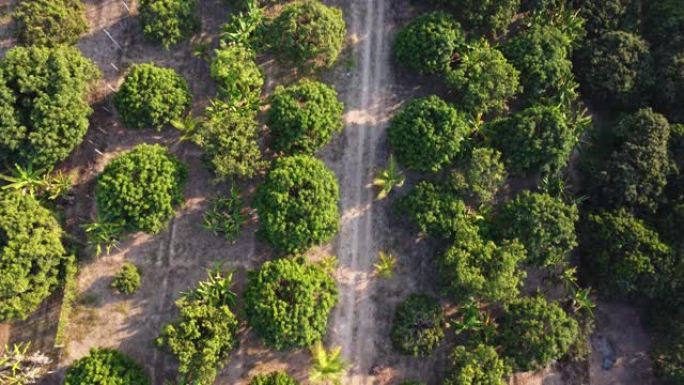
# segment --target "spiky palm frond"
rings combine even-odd
[[[386,198],[393,189],[402,187],[405,181],[405,177],[399,167],[393,155],[390,155],[388,162],[387,168],[379,172],[375,179],[373,181],[373,185],[380,189],[376,198],[379,200]]]
[[[341,347],[337,347],[327,350],[321,341],[317,341],[311,348],[312,360],[312,366],[309,375],[310,381],[318,383],[328,383],[336,385],[341,384],[341,380],[347,370],[347,365],[341,355]]]
[[[375,272],[379,277],[384,278],[391,278],[394,274],[397,263],[397,259],[394,255],[383,252],[378,253],[379,263],[374,264]]]

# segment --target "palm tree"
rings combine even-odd
[[[397,263],[397,258],[391,254],[383,252],[378,253],[379,263],[374,264],[376,274],[382,278],[390,278],[394,275],[394,271],[396,267]]]
[[[396,188],[402,187],[405,181],[405,177],[399,167],[393,155],[390,155],[387,168],[381,171],[373,181],[373,186],[380,188],[376,199],[380,200],[386,198],[393,189]]]
[[[330,383],[336,385],[341,384],[341,380],[346,371],[347,365],[341,356],[341,347],[337,347],[333,348],[329,351],[325,349],[324,345],[321,341],[317,341],[311,348],[312,360],[312,365],[309,376],[310,381],[318,383]]]

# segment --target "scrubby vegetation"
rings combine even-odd
[[[140,18],[144,35],[149,39],[160,43],[164,48],[168,49],[172,46],[188,38],[200,28],[200,20],[196,12],[197,5],[196,0],[141,0],[140,7]]]
[[[115,276],[111,285],[115,290],[122,294],[132,294],[138,291],[141,284],[141,277],[140,272],[136,265],[127,262],[123,264],[122,268]]]
[[[15,22],[15,33],[19,42],[24,45],[47,46],[54,46],[62,44],[74,44],[83,33],[87,32],[88,26],[85,17],[85,7],[81,0],[34,0],[19,2],[12,15]]]
[[[394,347],[403,353],[418,357],[430,355],[434,349],[436,349],[444,337],[444,332],[446,321],[441,307],[435,299],[422,294],[413,294],[400,304],[398,306],[395,313],[391,331],[391,337]]]
[[[252,108],[259,103],[262,88],[264,84],[264,76],[261,70],[255,62],[255,56],[253,51],[246,47],[238,45],[232,45],[216,50],[214,59],[211,64],[211,76],[217,82],[219,97],[225,100],[231,105],[241,107]]]
[[[272,372],[268,374],[261,374],[254,376],[251,380],[249,384],[252,385],[296,385],[300,384],[293,378],[284,372]]]
[[[89,354],[83,358],[76,361],[67,369],[63,385],[119,384],[140,385],[148,385],[150,382],[147,375],[140,366],[131,358],[116,350],[110,349],[92,349]]]
[[[469,349],[463,346],[457,346],[451,354],[450,359],[448,373],[444,383],[447,385],[504,385],[508,383],[506,380],[511,368],[499,356],[495,348],[485,345],[477,345],[473,349]]]

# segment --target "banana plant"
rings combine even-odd
[[[388,162],[387,168],[379,172],[375,179],[373,181],[373,185],[379,189],[376,199],[381,200],[387,197],[393,189],[402,187],[405,182],[405,177],[399,167],[393,155],[390,155]]]
[[[381,252],[378,255],[379,259],[379,263],[374,264],[376,276],[383,278],[390,278],[394,275],[397,262],[397,258],[389,253]]]
[[[226,306],[231,307],[235,306],[237,299],[237,295],[232,291],[231,287],[233,283],[233,271],[223,272],[218,264],[217,265],[207,271],[208,275],[208,279],[199,283],[195,289],[189,292],[183,293],[183,296],[191,300],[198,300],[206,304],[217,307],[222,306]]]
[[[177,119],[171,120],[170,124],[175,128],[181,133],[179,140],[181,142],[187,141],[191,141],[196,142],[198,137],[198,132],[201,125],[204,119],[197,117],[195,117],[191,114],[189,114],[184,117]],[[202,145],[199,142],[198,145]]]
[[[341,347],[335,347],[328,351],[321,341],[317,341],[311,348],[312,360],[312,364],[309,376],[309,381],[316,383],[323,383],[336,385],[340,385],[342,378],[346,372],[348,366],[341,356]]]
[[[44,189],[46,186],[46,179],[41,175],[45,174],[44,170],[38,170],[33,168],[31,164],[24,167],[17,164],[16,163],[11,175],[4,175],[0,174],[0,180],[3,180],[9,183],[1,187],[4,190],[8,190],[19,191],[34,196]]]
[[[100,255],[104,252],[107,254],[111,253],[112,249],[118,247],[120,237],[123,232],[123,223],[116,223],[104,221],[97,221],[93,223],[84,225],[83,227],[88,237],[88,245],[94,249],[96,257]]]

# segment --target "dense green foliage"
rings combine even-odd
[[[246,219],[246,215],[244,212],[243,201],[236,189],[232,187],[228,196],[217,196],[212,199],[209,204],[209,208],[205,212],[203,219],[203,227],[211,231],[216,235],[221,235],[230,242],[235,242],[239,236]]]
[[[514,172],[519,174],[534,173],[553,173],[563,168],[566,164],[574,147],[579,139],[579,134],[569,122],[566,114],[558,106],[546,106],[538,105],[523,110],[512,115],[500,118],[486,124],[484,130],[489,143],[502,152],[507,166]]]
[[[667,337],[663,337],[658,341],[652,354],[655,374],[669,385],[676,385],[684,382],[684,327],[682,323],[674,320],[673,321]]]
[[[421,232],[437,238],[450,239],[466,237],[475,230],[472,224],[474,219],[465,203],[445,187],[426,181],[422,181],[416,185],[410,193],[398,201],[398,208],[409,216],[411,221],[415,223]]]
[[[251,178],[265,165],[259,144],[259,124],[254,114],[237,111],[229,104],[224,102],[215,100],[205,111],[205,118],[201,123],[193,140],[202,147],[204,151],[203,158],[210,166],[219,180],[231,178]]]
[[[258,213],[261,227],[260,232],[267,241],[280,250],[289,253],[303,252],[312,246],[326,242],[338,231],[340,214],[338,209],[339,189],[336,177],[321,161],[307,155],[298,155],[277,159],[262,185],[258,186],[254,206]]]
[[[254,108],[258,106],[259,100],[264,82],[264,75],[255,61],[255,55],[250,49],[239,45],[224,47],[215,51],[216,56],[211,64],[211,76],[218,84],[218,91],[219,97],[227,101],[232,105],[247,108]]]
[[[159,67],[151,63],[135,64],[127,75],[120,89],[114,96],[114,103],[126,127],[133,128],[144,128],[153,127],[159,130],[172,121],[182,117],[191,104],[191,95],[186,80],[172,69]]]
[[[447,289],[459,299],[463,299],[472,296],[495,302],[505,302],[516,298],[526,273],[518,267],[526,258],[525,249],[517,240],[502,242],[500,246],[490,241],[482,240],[476,233],[468,237],[460,239],[441,256],[439,260],[440,272]]]
[[[660,0],[649,3],[645,26],[644,30],[646,38],[655,46],[664,48],[675,51],[680,51],[684,46],[684,8],[679,0]]]
[[[476,207],[481,205],[490,203],[498,192],[506,182],[507,174],[499,151],[485,147],[473,149],[470,154],[464,161],[460,162],[458,170],[453,172],[449,178],[449,187],[458,195],[464,198],[466,202]]]
[[[329,314],[337,301],[337,288],[334,280],[322,266],[305,263],[298,259],[282,258],[264,263],[260,269],[249,273],[245,297],[246,316],[249,323],[268,346],[279,350],[297,347],[306,347],[323,338],[326,328]]]
[[[160,231],[174,214],[176,206],[183,201],[183,190],[187,175],[186,166],[164,148],[158,145],[141,144],[129,152],[119,156],[110,162],[98,178],[95,193],[99,217],[106,222],[119,223],[128,231],[144,231],[154,233]]]
[[[510,372],[510,368],[498,354],[494,347],[480,344],[471,349],[463,346],[457,346],[450,355],[447,377],[444,381],[444,385],[505,385],[508,383],[506,379]]]
[[[61,47],[55,48],[19,47],[8,50],[0,62],[0,162],[8,162],[23,164],[32,164],[35,169],[51,168],[55,163],[63,160],[81,143],[89,125],[88,118],[92,112],[86,98],[90,83],[100,75],[95,64],[83,56],[77,48]]]
[[[413,294],[397,306],[394,317],[390,334],[394,347],[403,353],[418,357],[427,356],[431,354],[433,350],[437,348],[444,337],[444,331],[446,323],[445,316],[439,303],[434,298],[420,294]]]
[[[343,127],[342,120],[343,105],[338,99],[335,89],[321,82],[310,80],[302,80],[288,87],[277,86],[271,98],[271,106],[268,112],[267,122],[272,138],[272,149],[290,154],[295,153],[304,153],[311,154],[329,142],[334,134],[340,133]]]
[[[140,5],[140,18],[144,35],[150,39],[159,42],[166,49],[188,38],[195,32],[199,30],[201,21],[196,10],[196,0],[141,0]]]
[[[179,369],[181,383],[194,384],[213,384],[221,364],[228,358],[229,353],[237,347],[238,343],[236,336],[238,329],[238,320],[230,308],[235,305],[235,294],[230,289],[232,282],[232,274],[225,275],[217,270],[211,270],[208,280],[199,283],[198,287],[191,291],[183,294],[176,304],[180,312],[178,319],[173,323],[165,325],[156,341],[157,345],[166,349],[176,356],[179,362]]]
[[[253,377],[248,385],[297,385],[300,383],[284,372],[272,372],[267,374],[260,374]]]
[[[512,360],[517,370],[525,371],[543,368],[550,363],[564,356],[575,342],[579,333],[577,321],[572,318],[555,302],[548,302],[543,296],[535,296],[517,301],[507,306],[506,311],[499,321],[499,342],[502,346],[504,355]]]
[[[0,198],[0,321],[6,321],[25,318],[36,309],[58,283],[60,268],[65,260],[65,250],[61,242],[62,230],[58,222],[48,210],[40,205],[33,197],[19,193],[4,193]]]
[[[613,212],[605,212],[598,214],[590,214],[581,229],[581,247],[586,260],[594,269],[599,283],[605,291],[615,296],[619,296],[641,294],[653,297],[657,295],[669,281],[672,266],[672,256],[670,248],[662,242],[656,232],[648,228],[645,223],[624,210],[620,210]]]
[[[540,102],[557,103],[562,91],[573,88],[574,78],[572,71],[572,63],[569,59],[571,52],[572,39],[560,29],[550,25],[542,26],[534,24],[531,28],[516,35],[502,46],[501,50],[508,59],[520,72],[520,83],[523,89],[523,97],[527,104],[531,105]]]
[[[603,107],[624,108],[632,108],[642,106],[648,100],[650,91],[653,84],[653,65],[648,44],[635,35],[621,31],[612,31],[604,34],[599,38],[588,44],[579,54],[580,70],[578,74],[585,95],[589,97],[598,105]]]
[[[576,206],[566,204],[561,200],[546,194],[523,191],[511,201],[505,204],[496,212],[491,220],[491,229],[497,239],[516,239],[522,243],[527,251],[528,263],[545,266],[555,264],[566,260],[569,254],[577,244],[575,225],[578,219],[578,212]]]
[[[408,167],[420,171],[431,171],[436,172],[449,163],[458,153],[461,147],[461,143],[471,130],[465,118],[443,100],[434,95],[429,97],[412,100],[397,114],[392,118],[388,131],[389,141],[399,161]]]
[[[120,271],[115,276],[111,285],[114,289],[123,294],[132,294],[137,292],[141,284],[141,276],[138,268],[133,263],[124,263]]]
[[[519,73],[507,60],[501,52],[494,48],[490,47],[485,39],[472,45],[468,49],[460,58],[459,63],[447,72],[447,82],[456,93],[459,100],[459,106],[463,106],[464,110],[475,114],[493,111],[500,111],[506,109],[508,100],[514,97],[519,90]]]
[[[456,9],[461,12],[467,26],[472,29],[478,29],[486,33],[492,33],[496,35],[502,34],[506,32],[509,25],[518,11],[520,4],[520,0],[445,0],[454,4]]]
[[[663,50],[655,52],[655,76],[656,92],[654,92],[654,102],[658,110],[663,112],[671,121],[684,122],[684,54],[680,51],[674,51]]]
[[[16,25],[15,33],[19,42],[24,45],[49,46],[55,46],[61,44],[74,44],[82,34],[88,31],[88,27],[85,17],[85,8],[81,0],[33,0],[29,1],[22,1],[18,3],[12,15]]]
[[[459,24],[450,16],[441,12],[433,12],[415,18],[406,26],[397,33],[394,49],[395,58],[399,64],[411,70],[421,74],[441,73],[448,70],[456,53],[465,45],[465,36]]]
[[[585,20],[585,28],[589,37],[594,38],[601,36],[606,32],[620,30],[630,32],[636,32],[638,27],[641,10],[641,0],[582,0],[579,8],[580,14]]]
[[[346,25],[340,8],[327,6],[316,0],[303,0],[293,2],[286,5],[270,26],[270,42],[273,48],[282,58],[295,64],[314,68],[329,67],[335,63],[343,47],[346,31]]]
[[[140,365],[136,363],[133,359],[122,353],[116,350],[110,349],[92,349],[88,355],[76,361],[67,369],[63,385],[148,385],[150,382],[149,378]]]

